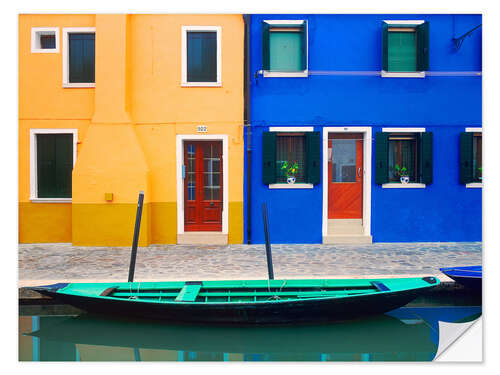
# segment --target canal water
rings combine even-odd
[[[432,361],[436,355],[439,342],[439,322],[459,323],[473,321],[482,314],[481,301],[450,298],[432,301],[419,301],[382,315],[357,320],[317,325],[249,326],[212,326],[177,324],[122,318],[111,318],[89,315],[65,306],[20,306],[19,323],[19,361],[26,361],[338,361]]]

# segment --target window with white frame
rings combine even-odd
[[[308,77],[308,70],[307,22],[304,20],[264,20],[262,25],[262,66],[264,77]]]
[[[182,26],[182,70],[181,74],[182,86],[221,86],[221,26]]]
[[[30,129],[30,194],[32,200],[58,200],[63,201],[70,200],[72,196],[72,171],[76,158],[77,129]]]
[[[31,53],[59,53],[59,27],[33,27],[31,30]]]
[[[467,185],[467,187],[474,187],[479,186],[483,183],[482,158],[482,128],[467,128],[466,131],[460,134],[460,182]]]
[[[95,87],[95,27],[77,27],[73,28],[63,28],[63,87]]]
[[[375,183],[383,185],[385,187],[392,187],[396,184],[404,187],[408,184],[422,184],[424,186],[432,183],[433,175],[433,133],[427,131],[423,128],[384,128],[382,132],[376,133],[375,144]]]

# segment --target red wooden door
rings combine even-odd
[[[222,162],[222,141],[186,141],[184,144],[184,163],[185,167],[184,190],[184,227],[185,231],[222,231],[222,202],[223,188],[222,183],[223,179]]]
[[[363,134],[353,133],[346,134],[342,133],[335,134],[329,134],[328,147],[328,219],[353,219],[362,218],[363,198]]]

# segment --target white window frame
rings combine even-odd
[[[315,185],[308,183],[295,183],[293,184],[283,183],[268,184],[269,189],[312,189]],[[269,132],[295,132],[299,133],[306,132],[313,132],[315,127],[311,126],[309,127],[269,127]]]
[[[298,78],[303,77],[308,77],[309,74],[308,69],[308,29],[306,20],[266,20],[262,21],[272,26],[289,25],[298,25],[296,26],[305,25],[306,39],[305,37],[306,43],[305,49],[306,57],[306,69],[302,71],[292,72],[275,72],[267,70],[263,70],[262,73],[263,77],[268,77],[272,78],[281,77],[294,77]]]
[[[61,203],[72,202],[72,198],[38,198],[37,169],[37,144],[36,139],[38,134],[73,134],[73,167],[75,166],[77,154],[78,129],[30,129],[30,202],[49,203]]]
[[[181,39],[181,87],[222,87],[221,72],[222,58],[221,41],[222,26],[182,26]],[[216,82],[187,82],[187,34],[189,31],[212,32],[216,32],[217,48],[216,57],[217,55],[217,73]]]
[[[70,83],[69,80],[69,34],[74,33],[84,33],[95,34],[96,27],[70,27],[68,28],[63,28],[63,50],[62,48],[63,56],[63,87],[68,88],[88,88],[95,87],[95,83]]]
[[[483,188],[483,182],[474,182],[472,183],[467,183],[466,186],[465,184],[466,188]],[[473,127],[469,128],[466,128],[465,132],[478,132],[482,133],[482,127]]]
[[[389,72],[381,69],[381,77],[388,78],[425,78],[425,71],[409,72]],[[419,25],[425,23],[425,20],[384,20],[384,22],[389,25]]]
[[[405,189],[420,188],[425,188],[427,184],[419,183],[409,183],[405,184],[396,182],[390,182],[382,184],[382,188],[401,188]],[[422,133],[426,132],[426,128],[382,128],[382,132],[398,133]]]
[[[59,53],[59,27],[31,27],[31,53]],[[55,48],[45,49],[41,49],[40,36],[44,35],[55,35]]]

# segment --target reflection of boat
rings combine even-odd
[[[243,280],[221,281],[166,282],[94,283],[66,283],[35,287],[31,289],[87,311],[116,315],[127,315],[139,317],[191,322],[230,323],[291,323],[333,321],[383,313],[405,305],[426,290],[439,284],[439,279],[432,277],[422,278],[290,280]]]
[[[466,266],[464,267],[454,267],[440,268],[440,271],[444,273],[447,276],[451,278],[458,283],[468,288],[476,290],[482,290],[482,266]]]
[[[387,353],[395,358],[404,359],[416,353],[425,353],[425,360],[431,359],[437,348],[430,339],[431,332],[427,324],[406,324],[395,318],[383,315],[361,320],[355,320],[347,322],[317,325],[283,326],[218,326],[196,325],[171,325],[143,320],[115,319],[84,315],[51,324],[42,324],[40,330],[28,334],[40,338],[42,343],[47,341],[113,347],[169,350],[199,352],[228,353],[293,353],[297,355],[307,353]]]

